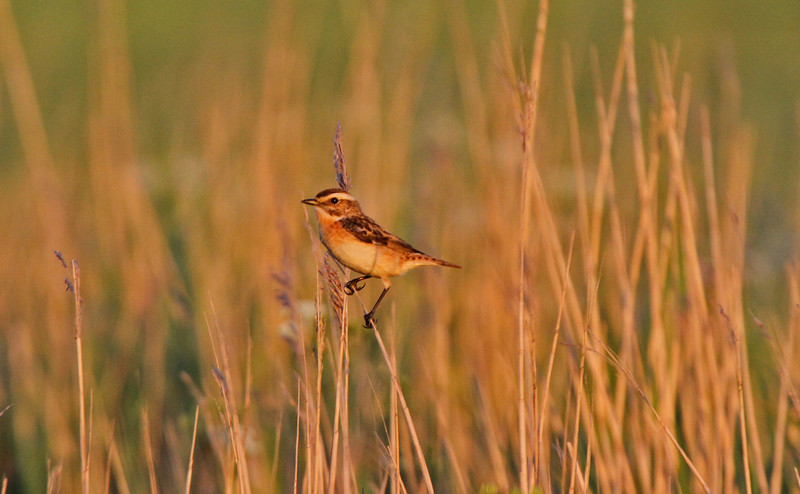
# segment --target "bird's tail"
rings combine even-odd
[[[414,266],[435,265],[445,266],[446,267],[461,268],[461,266],[436,258],[420,252],[415,252],[409,256]]]
[[[456,264],[445,261],[440,259],[434,258],[431,257],[430,259],[434,264],[443,266],[461,269],[461,266]]]

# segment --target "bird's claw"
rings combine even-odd
[[[373,316],[373,312],[371,312],[364,315],[364,325],[365,329],[368,329],[374,327],[376,322]]]
[[[366,284],[362,278],[356,278],[346,283],[344,287],[344,291],[346,295],[353,295],[357,291],[359,291],[365,288]]]

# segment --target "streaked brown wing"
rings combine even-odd
[[[341,224],[345,230],[354,236],[360,241],[380,245],[388,245],[390,234],[384,230],[375,222],[369,218],[364,216],[350,216],[340,220]]]
[[[403,250],[409,253],[422,254],[422,252],[416,249],[406,242],[400,238],[392,234],[388,234],[390,235],[389,245],[393,247],[394,250]]]
[[[405,250],[409,252],[418,253],[419,251],[403,240],[385,230],[373,220],[365,216],[344,217],[341,221],[343,228],[361,241],[378,245],[391,246],[398,250]]]

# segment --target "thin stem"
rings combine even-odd
[[[82,300],[80,294],[80,269],[76,260],[72,260],[73,289],[75,306],[75,334],[77,357],[79,396],[79,423],[82,490],[84,494],[89,494],[89,459],[87,451],[87,443],[86,420],[85,399],[82,342]]]
[[[190,494],[191,482],[192,478],[194,457],[196,443],[197,433],[199,418],[199,406],[197,406],[196,411],[193,431],[192,442],[188,467],[186,479],[186,483],[185,494]]]
[[[374,322],[372,320],[370,325],[373,331],[380,348],[391,374],[392,383],[398,398],[406,420],[409,431],[425,482],[428,493],[433,494],[434,491],[429,471],[408,406],[399,382],[394,364],[387,351],[381,336]]]

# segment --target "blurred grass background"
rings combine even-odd
[[[463,273],[417,273],[397,283],[379,317],[396,331],[400,377],[416,417],[436,486],[444,492],[473,492],[480,486],[507,491],[517,484],[514,377],[520,147],[513,85],[504,76],[503,33],[510,39],[515,65],[530,61],[538,3],[505,1],[508,23],[505,33],[495,4],[483,2],[159,1],[0,1],[3,76],[0,80],[0,284],[0,409],[13,405],[0,418],[0,474],[9,479],[8,492],[79,491],[80,479],[73,306],[61,280],[69,275],[51,253],[57,248],[80,263],[83,277],[85,365],[92,402],[92,490],[141,492],[153,484],[168,492],[184,487],[196,405],[202,408],[193,486],[197,493],[238,490],[223,421],[211,342],[218,327],[224,334],[245,422],[252,490],[290,492],[294,470],[297,381],[302,369],[297,334],[301,326],[310,352],[314,321],[298,312],[314,299],[316,267],[299,200],[333,184],[332,139],[337,121],[343,125],[345,152],[356,195],[370,215],[424,251],[466,266]],[[663,104],[653,47],[663,43],[676,60],[674,80],[692,75],[685,160],[691,191],[704,190],[700,109],[709,110],[720,184],[732,175],[728,162],[752,162],[745,219],[747,248],[741,306],[776,328],[793,328],[790,264],[797,254],[800,69],[800,6],[794,1],[641,2],[636,4],[636,51],[641,105],[656,114]],[[610,88],[624,25],[620,3],[582,1],[551,4],[537,110],[536,154],[559,231],[540,233],[532,223],[529,316],[544,342],[533,356],[545,363],[561,291],[546,278],[548,258],[537,244],[552,234],[567,246],[580,216],[572,161],[564,51],[571,57],[585,167],[594,171],[601,153],[591,54],[596,49],[604,95]],[[382,446],[390,385],[379,354],[354,315],[351,422],[353,484],[377,490],[389,470]],[[777,395],[787,396],[793,369],[782,369],[763,338],[751,345],[756,415],[766,452],[774,449],[769,434],[782,420]],[[631,156],[627,111],[620,111],[618,136],[611,151],[626,243],[633,242],[639,206]],[[563,349],[562,380],[554,383],[552,435],[566,430],[578,360],[575,337]],[[632,476],[593,472],[602,490],[697,488],[684,468],[667,461],[677,473],[670,487],[651,479],[644,466]],[[624,298],[609,289],[598,296],[611,347],[624,347]],[[678,308],[663,321],[679,328],[688,284],[679,274],[669,278],[663,301]],[[800,450],[796,416],[786,437],[785,479],[770,484],[786,491]],[[335,357],[326,353],[323,434],[331,435]],[[711,467],[711,474],[744,491],[743,470]],[[401,469],[412,493],[422,485],[409,448]],[[646,348],[652,325],[643,301],[635,318]],[[592,289],[589,262],[576,275],[589,308]],[[541,488],[556,486],[562,463],[554,459]],[[642,351],[642,376],[665,375]],[[721,209],[738,200],[725,195],[736,187],[719,191]],[[696,248],[708,255],[710,240],[701,235]],[[692,433],[684,421],[678,439],[691,442]],[[626,438],[651,437],[660,435],[626,430]],[[692,413],[675,405],[676,423]],[[618,404],[619,417],[640,416]],[[668,195],[666,173],[661,172],[659,189]],[[612,227],[604,227],[603,244],[610,242]],[[613,271],[614,262],[605,260],[600,271]],[[728,453],[742,453],[733,437]],[[276,294],[294,301],[288,311]],[[712,313],[719,295],[708,295]],[[704,372],[686,364],[686,375]],[[703,256],[709,272],[718,267]]]
[[[279,36],[308,65],[303,95],[313,112],[311,150],[319,161],[329,155],[329,140],[320,137],[330,135],[333,122],[343,119],[350,54],[361,15],[382,16],[375,55],[389,74],[400,69],[398,56],[417,44],[413,37],[421,33],[429,44],[418,72],[421,95],[411,112],[418,121],[411,147],[423,154],[425,132],[447,119],[446,127],[455,127],[459,119],[457,76],[447,24],[448,6],[422,6],[413,2],[375,7],[371,15],[369,5],[324,2],[293,5],[289,27],[275,26],[276,2],[158,2],[138,1],[124,7],[123,25],[130,69],[137,148],[141,149],[144,171],[153,177],[153,187],[163,186],[163,176],[179,143],[189,155],[202,139],[197,124],[198,101],[227,87],[257,100],[264,75],[263,56],[272,36]],[[713,115],[725,111],[738,112],[759,131],[756,146],[760,172],[754,176],[753,215],[769,234],[752,236],[760,268],[771,274],[789,254],[791,242],[785,242],[785,204],[794,202],[797,162],[796,104],[800,77],[800,66],[793,55],[800,46],[794,27],[800,22],[800,9],[792,1],[778,1],[762,6],[743,1],[675,2],[637,3],[638,56],[647,61],[651,42],[680,43],[680,68],[694,77],[694,99],[711,105]],[[84,2],[12,2],[53,151],[74,160],[86,159],[86,120],[90,87],[89,72],[97,57],[97,5]],[[582,2],[552,8],[548,53],[550,64],[559,64],[561,43],[567,44],[576,60],[582,110],[591,96],[587,58],[589,47],[595,46],[610,71],[622,22],[614,4]],[[482,74],[493,70],[492,48],[498,40],[497,8],[480,2],[464,2],[470,33]],[[5,97],[1,125],[3,174],[22,167],[17,132]],[[532,20],[534,2],[515,7],[520,25],[515,41],[522,51],[531,46],[532,30],[521,27]],[[733,74],[738,82],[742,108],[720,109],[721,85]],[[280,65],[273,75],[280,78]]]

